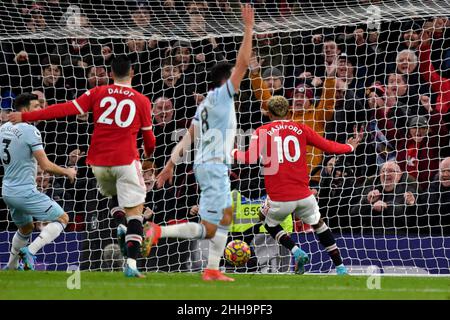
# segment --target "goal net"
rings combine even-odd
[[[293,120],[306,124],[326,138],[343,143],[353,135],[354,127],[363,128],[364,140],[353,154],[333,156],[312,148],[307,150],[308,167],[322,216],[334,234],[345,264],[352,273],[365,273],[375,267],[381,273],[449,275],[450,271],[450,166],[449,152],[450,106],[450,2],[446,0],[412,1],[320,1],[262,0],[252,2],[257,10],[252,63],[235,100],[238,125],[237,147],[244,151],[254,130],[268,121],[266,103],[271,96],[283,95],[290,101]],[[238,1],[119,0],[99,1],[23,1],[0,2],[0,79],[2,124],[12,108],[15,97],[25,91],[38,94],[42,107],[76,98],[93,87],[110,83],[110,63],[114,54],[127,53],[134,65],[133,87],[152,100],[154,130],[157,146],[152,160],[143,164],[147,192],[146,206],[154,210],[148,220],[164,225],[201,220],[195,212],[200,193],[190,161],[177,165],[173,184],[156,189],[155,177],[167,161],[174,146],[184,135],[197,108],[208,91],[208,70],[218,61],[234,62],[243,36]],[[93,127],[91,115],[38,122],[49,158],[60,165],[77,167],[79,173],[75,184],[40,171],[36,180],[38,189],[57,201],[70,214],[70,222],[64,233],[37,255],[37,270],[65,270],[70,267],[85,270],[122,270],[123,260],[116,239],[116,223],[111,215],[112,203],[97,191],[95,178],[84,161]],[[266,195],[260,165],[232,164],[230,172],[234,216],[229,238],[247,241],[252,249],[252,257],[246,265],[237,268],[223,261],[222,266],[231,272],[293,273],[293,257],[262,229],[258,214]],[[195,272],[206,266],[207,241],[166,239],[153,248],[149,258],[139,258],[139,266],[146,271]],[[305,271],[312,273],[334,273],[334,266],[309,226],[290,216],[282,225],[312,258]],[[7,206],[0,200],[0,265],[7,262],[11,239],[16,229]],[[34,237],[46,222],[36,221]]]

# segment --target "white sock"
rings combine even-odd
[[[195,239],[204,239],[206,235],[206,230],[204,225],[200,223],[195,223],[189,222],[185,223],[167,226],[161,226],[161,238],[174,238]]]
[[[219,270],[220,260],[223,255],[227,240],[228,236],[228,229],[218,228],[216,232],[214,237],[210,239],[209,250],[207,269]]]
[[[128,266],[132,269],[137,269],[136,260],[131,258],[127,258],[127,261],[126,262]]]
[[[50,243],[56,239],[61,233],[65,228],[65,227],[66,226],[59,222],[50,222],[47,226],[46,225],[39,235],[28,247],[29,250],[31,254],[35,255],[39,250],[47,244]]]
[[[12,241],[9,259],[8,263],[8,267],[11,269],[17,269],[19,260],[19,255],[18,257],[19,250],[27,245],[31,237],[31,233],[27,234],[29,235],[24,235],[18,231],[14,234]]]

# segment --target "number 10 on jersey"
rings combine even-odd
[[[300,144],[297,137],[292,135],[285,136],[287,137],[275,136],[273,139],[276,144],[278,159],[278,163],[284,163],[286,159],[286,161],[291,162],[295,162],[299,160],[300,156]],[[292,142],[295,150],[292,155],[289,147]]]

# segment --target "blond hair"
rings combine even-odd
[[[274,96],[269,100],[268,105],[268,109],[274,116],[281,117],[285,117],[289,110],[289,103],[288,101],[285,97],[277,95],[279,96]]]

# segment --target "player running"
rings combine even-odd
[[[254,18],[254,10],[249,4],[241,7],[242,18],[245,28],[243,40],[238,55],[235,67],[227,63],[217,63],[210,72],[213,88],[198,108],[189,132],[174,149],[170,159],[157,178],[157,187],[162,187],[167,180],[172,181],[174,167],[184,153],[191,145],[191,136],[196,139],[196,153],[194,163],[194,171],[201,190],[201,194],[199,206],[202,223],[187,223],[161,227],[153,223],[147,234],[147,239],[155,245],[160,238],[210,239],[208,262],[207,267],[204,271],[202,277],[206,281],[234,281],[234,279],[226,276],[219,271],[219,264],[226,244],[228,232],[232,219],[231,196],[229,174],[229,166],[232,160],[230,153],[234,143],[236,128],[236,118],[233,95],[239,90],[241,81],[246,73],[251,55]]]
[[[240,163],[256,163],[261,154],[263,160],[267,197],[266,202],[261,211],[265,218],[265,227],[274,239],[291,251],[295,258],[296,263],[295,272],[301,274],[305,272],[304,266],[309,260],[308,255],[298,247],[280,225],[288,215],[293,213],[305,223],[312,226],[320,242],[328,253],[336,267],[337,274],[348,274],[347,270],[343,263],[333,235],[321,217],[316,199],[309,188],[309,179],[306,160],[306,146],[311,145],[329,153],[341,154],[353,152],[363,137],[362,128],[359,133],[355,130],[355,137],[348,139],[347,144],[341,144],[323,138],[308,126],[287,119],[289,105],[288,100],[281,96],[274,96],[268,103],[269,118],[271,122],[260,127],[252,135],[249,149],[245,152],[234,149],[231,155]]]
[[[18,228],[13,237],[9,259],[8,263],[4,269],[9,270],[21,269],[18,259],[22,259],[24,270],[35,270],[35,254],[47,244],[55,240],[65,228],[68,222],[69,218],[60,205],[43,193],[38,191],[36,185],[37,163],[43,170],[53,174],[67,176],[73,184],[76,174],[76,169],[59,167],[48,159],[43,147],[41,135],[38,129],[34,125],[23,123],[15,124],[8,122],[0,127],[0,141],[2,145],[0,149],[0,158],[5,171],[3,179],[2,198],[9,207],[12,219]],[[40,108],[37,95],[25,93],[16,98],[14,103],[16,111],[29,112]],[[49,222],[42,230],[39,235],[31,244],[27,246],[33,232],[33,217],[39,221]]]
[[[151,105],[149,99],[131,87],[132,72],[130,60],[124,56],[118,56],[111,63],[114,84],[94,88],[88,91],[78,98],[69,102],[54,105],[46,109],[29,113],[9,113],[9,120],[13,122],[45,120],[93,112],[94,129],[90,146],[87,157],[87,162],[91,167],[96,178],[101,194],[108,197],[117,195],[119,205],[125,209],[128,225],[125,239],[127,243],[127,261],[124,271],[126,277],[145,277],[137,270],[136,261],[139,254],[142,242],[143,228],[143,219],[142,215],[146,192],[137,145],[137,135],[140,129],[143,135],[145,156],[148,157],[153,153],[155,145],[155,137],[152,131],[151,112]],[[144,256],[149,254],[150,246],[144,246]]]

